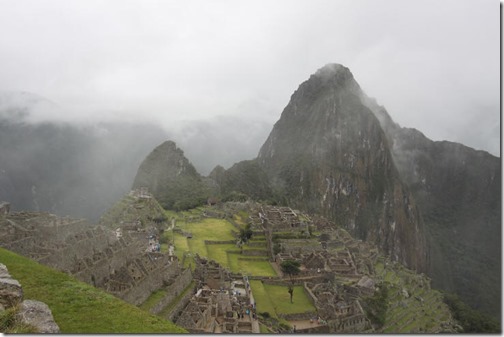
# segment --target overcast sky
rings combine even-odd
[[[432,140],[450,140],[500,155],[500,4],[498,0],[328,0],[272,0],[96,1],[0,0],[0,91],[26,91],[40,95],[63,107],[65,115],[52,118],[88,121],[115,118],[130,120],[141,119],[156,121],[179,136],[207,131],[206,137],[219,134],[246,138],[247,150],[243,159],[253,159],[296,88],[319,68],[328,63],[341,63],[349,68],[364,91],[386,108],[394,120],[402,126],[417,128]]]

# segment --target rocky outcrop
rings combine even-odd
[[[319,70],[300,86],[295,92],[259,153],[257,162],[266,173],[273,187],[279,195],[283,195],[290,206],[310,212],[322,214],[348,229],[353,235],[374,243],[394,259],[418,271],[425,270],[427,263],[425,236],[423,223],[414,200],[407,186],[402,183],[390,152],[389,142],[378,120],[368,107],[361,102],[362,91],[349,70],[339,64],[330,64]]]
[[[21,302],[23,297],[23,292],[21,286],[18,281],[12,278],[7,269],[5,265],[0,263],[0,308],[6,309],[14,306]]]
[[[139,168],[133,184],[133,189],[147,187],[154,196],[165,209],[188,209],[199,205],[205,202],[210,194],[210,189],[203,178],[199,175],[194,167],[184,155],[183,151],[177,147],[173,141],[167,141],[154,149],[141,164]]]
[[[48,306],[44,303],[39,301],[30,300],[26,300],[21,303],[18,312],[16,316],[21,321],[35,328],[38,333],[59,333],[60,331],[59,327],[55,322],[51,311]]]
[[[16,312],[15,317],[15,322],[11,322],[10,324],[22,324],[30,326],[38,333],[58,333],[61,331],[55,322],[50,308],[44,303],[36,300],[23,300],[23,292],[21,286],[18,281],[12,278],[5,265],[0,264],[0,309],[3,310],[15,308]]]
[[[480,309],[500,318],[501,303],[499,297],[493,295],[501,292],[501,166],[500,159],[484,151],[478,151],[457,143],[442,141],[432,141],[415,129],[403,128],[393,122],[385,109],[369,98],[363,98],[363,102],[373,111],[381,123],[391,144],[393,158],[402,180],[407,183],[419,206],[426,226],[429,258],[428,273],[433,279],[433,286],[452,292],[456,292],[461,298],[475,308]]]

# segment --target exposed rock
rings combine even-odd
[[[60,331],[59,327],[55,322],[51,311],[48,306],[44,303],[39,301],[30,300],[26,300],[21,303],[17,317],[20,321],[24,323],[34,327],[39,333],[59,333]]]
[[[23,296],[23,292],[21,286],[18,281],[12,278],[8,271],[6,266],[0,263],[0,303],[4,308],[8,308],[12,307],[21,302]]]
[[[33,300],[23,300],[23,291],[19,282],[11,277],[5,265],[0,263],[0,311],[14,307],[19,304],[16,315],[16,320],[22,323],[32,326],[40,333],[59,333],[60,331],[58,326],[55,322],[50,309],[45,303]]]
[[[402,128],[392,121],[387,111],[373,100],[362,96],[363,102],[370,108],[380,121],[391,146],[393,158],[402,180],[409,185],[425,221],[429,260],[427,271],[433,280],[433,286],[455,293],[474,308],[480,308],[497,318],[501,317],[501,304],[500,297],[494,295],[501,292],[501,166],[500,159],[484,151],[475,150],[460,144],[444,141],[432,141],[416,129]]]
[[[361,101],[362,91],[349,70],[341,65],[332,64],[323,67],[298,87],[260,151],[257,159],[259,166],[264,170],[277,193],[285,197],[285,203],[311,213],[324,215],[350,231],[353,235],[374,243],[395,260],[419,271],[425,270],[427,258],[423,223],[414,200],[405,184],[401,182],[390,152],[388,140],[377,118]]]

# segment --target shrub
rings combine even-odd
[[[269,313],[270,312],[261,312],[263,313],[258,313],[265,319],[267,319],[271,317]]]
[[[387,284],[383,283],[378,286],[378,291],[375,292],[373,296],[365,299],[363,303],[365,308],[366,313],[371,322],[381,328],[385,323],[386,318],[386,314],[388,307],[388,289]]]

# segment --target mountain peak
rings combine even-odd
[[[348,80],[352,80],[355,82],[353,75],[350,70],[346,67],[340,64],[334,63],[330,63],[317,70],[311,77],[312,78],[314,77],[320,79],[324,84],[327,83],[334,82],[332,83],[343,84]]]

